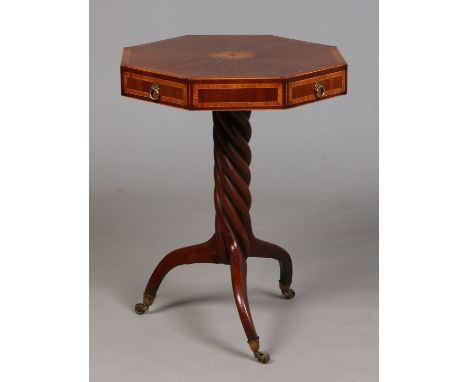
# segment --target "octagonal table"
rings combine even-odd
[[[121,64],[121,91],[122,95],[150,102],[192,110],[212,110],[213,117],[214,157],[214,175],[215,233],[208,241],[173,251],[164,257],[154,270],[147,284],[142,301],[134,307],[137,314],[144,314],[155,299],[157,290],[166,274],[176,266],[195,263],[220,263],[230,265],[232,285],[237,309],[251,349],[259,362],[268,363],[269,353],[260,351],[259,340],[249,307],[246,284],[247,257],[273,258],[279,262],[280,270],[279,288],[286,299],[295,297],[295,291],[290,288],[292,280],[292,264],[290,256],[283,248],[255,237],[252,230],[249,211],[252,202],[249,186],[251,177],[249,166],[251,159],[249,144],[251,129],[249,118],[253,109],[285,109],[345,94],[347,90],[347,64],[336,47],[269,35],[188,35],[160,41],[124,48]]]

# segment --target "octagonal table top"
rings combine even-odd
[[[328,98],[347,93],[347,64],[336,47],[327,45],[268,35],[188,35],[124,48],[121,63],[121,87],[122,95],[162,104],[196,110],[276,109],[287,108]]]

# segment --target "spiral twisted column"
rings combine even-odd
[[[250,215],[251,199],[249,188],[251,175],[249,167],[252,155],[249,144],[252,131],[249,119],[252,111],[213,111],[214,126],[213,130],[214,146],[214,157],[215,161],[214,170],[215,187],[214,196],[216,215],[216,231],[215,235],[216,245],[220,253],[224,255],[229,262],[232,253],[240,251],[245,257],[249,255],[254,237],[252,232]]]

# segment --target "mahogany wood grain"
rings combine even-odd
[[[193,110],[231,110],[280,109],[292,107],[344,94],[347,89],[347,64],[336,47],[269,35],[188,35],[124,48],[121,63],[121,89],[123,95],[157,103]],[[153,82],[161,86],[160,99],[155,101],[150,99],[148,90]],[[321,80],[326,90],[323,98],[316,98],[312,85]],[[302,92],[302,96],[294,95]]]

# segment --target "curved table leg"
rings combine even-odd
[[[269,258],[275,259],[279,262],[280,270],[280,275],[279,286],[285,299],[291,299],[295,297],[295,291],[289,287],[291,286],[293,270],[291,258],[288,252],[281,247],[275,244],[258,239],[255,239],[253,250],[250,257]]]
[[[167,273],[177,266],[196,263],[221,263],[223,262],[219,256],[218,257],[213,238],[207,241],[207,242],[182,248],[172,251],[162,259],[153,272],[148,282],[144,293],[143,302],[135,305],[135,312],[138,314],[144,314],[153,303],[158,289],[160,285]]]
[[[231,255],[231,276],[234,298],[241,321],[246,334],[249,341],[254,340],[258,340],[258,336],[255,329],[249,306],[246,281],[247,275],[247,262],[244,256],[239,252]]]
[[[231,254],[231,277],[234,296],[236,305],[243,327],[248,339],[248,343],[256,359],[262,363],[268,363],[270,358],[268,352],[261,352],[259,348],[259,338],[256,332],[249,306],[246,281],[247,275],[247,261],[243,254],[238,250]]]

